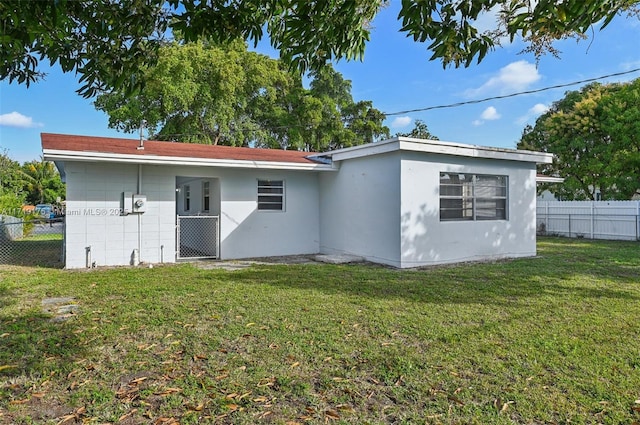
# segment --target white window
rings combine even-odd
[[[507,209],[508,181],[507,176],[491,175],[480,175],[460,173],[451,173],[441,172],[440,177],[440,221],[480,220],[507,220]]]
[[[203,211],[205,212],[209,212],[210,208],[210,182],[208,181],[204,181],[203,184],[202,188],[203,192]]]
[[[284,180],[258,180],[257,203],[258,210],[277,211],[284,211]]]
[[[190,187],[189,185],[185,185],[184,188],[184,211],[189,211],[190,209],[190,202],[191,196]]]

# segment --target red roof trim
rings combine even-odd
[[[123,155],[174,157],[208,159],[248,161],[258,161],[311,164],[318,163],[307,158],[315,153],[272,149],[219,146],[173,142],[153,141],[148,140],[144,141],[144,149],[137,149],[139,145],[139,140],[131,139],[41,133],[42,150],[53,150]]]

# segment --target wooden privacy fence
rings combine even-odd
[[[640,201],[537,201],[537,232],[541,235],[555,235],[582,238],[620,240],[640,240]]]

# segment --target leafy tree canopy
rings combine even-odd
[[[635,194],[640,192],[640,78],[630,83],[612,84],[590,84],[577,91],[568,92],[563,99],[554,103],[548,112],[538,118],[534,126],[527,126],[518,145],[518,149],[528,149],[554,153],[557,157],[553,164],[542,166],[539,171],[547,175],[556,175],[566,178],[562,185],[555,184],[547,187],[558,197],[571,200],[595,199],[598,190],[602,199],[629,199]]]
[[[427,125],[424,121],[420,120],[416,120],[415,123],[414,128],[409,132],[402,133],[402,132],[397,133],[396,136],[416,138],[431,140],[439,140],[439,138],[430,132]]]
[[[0,153],[0,213],[11,210],[11,214],[15,215],[15,212],[20,210],[21,204],[56,203],[58,197],[65,199],[65,187],[53,163],[48,161],[36,160],[22,164],[10,158],[6,150]]]
[[[329,65],[313,74],[309,89],[304,88],[299,75],[291,73],[279,61],[254,52],[249,52],[243,42],[236,41],[218,46],[208,42],[173,43],[160,47],[158,63],[144,70],[145,87],[134,97],[121,90],[98,95],[95,106],[109,115],[109,126],[128,132],[137,131],[142,120],[146,120],[151,137],[157,139],[237,146],[251,146],[306,150],[327,150],[369,142],[389,134],[383,123],[385,116],[367,101],[355,102],[351,94],[351,83]]]
[[[102,90],[120,88],[132,93],[144,85],[144,67],[156,62],[160,46],[175,33],[181,33],[187,42],[205,38],[219,44],[240,38],[256,43],[268,33],[271,42],[287,64],[300,71],[317,70],[329,61],[336,59],[361,59],[370,34],[370,23],[388,0],[118,0],[38,0],[5,0],[0,3],[0,25],[2,29],[0,40],[0,78],[29,85],[42,77],[38,62],[45,60],[60,66],[64,72],[77,71],[82,86],[77,92],[86,97],[92,97]],[[630,0],[566,0],[561,2],[545,0],[403,0],[398,18],[401,23],[400,30],[416,41],[426,42],[434,60],[441,60],[444,65],[468,66],[475,60],[479,61],[504,37],[522,36],[531,51],[537,54],[553,50],[552,41],[568,37],[580,37],[595,23],[601,21],[604,28],[620,12],[637,13],[638,2]],[[498,21],[493,29],[481,32],[475,23],[487,12],[499,10]]]

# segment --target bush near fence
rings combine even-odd
[[[618,240],[640,240],[640,201],[538,201],[537,206],[537,230],[540,235],[554,235],[580,238]]]

